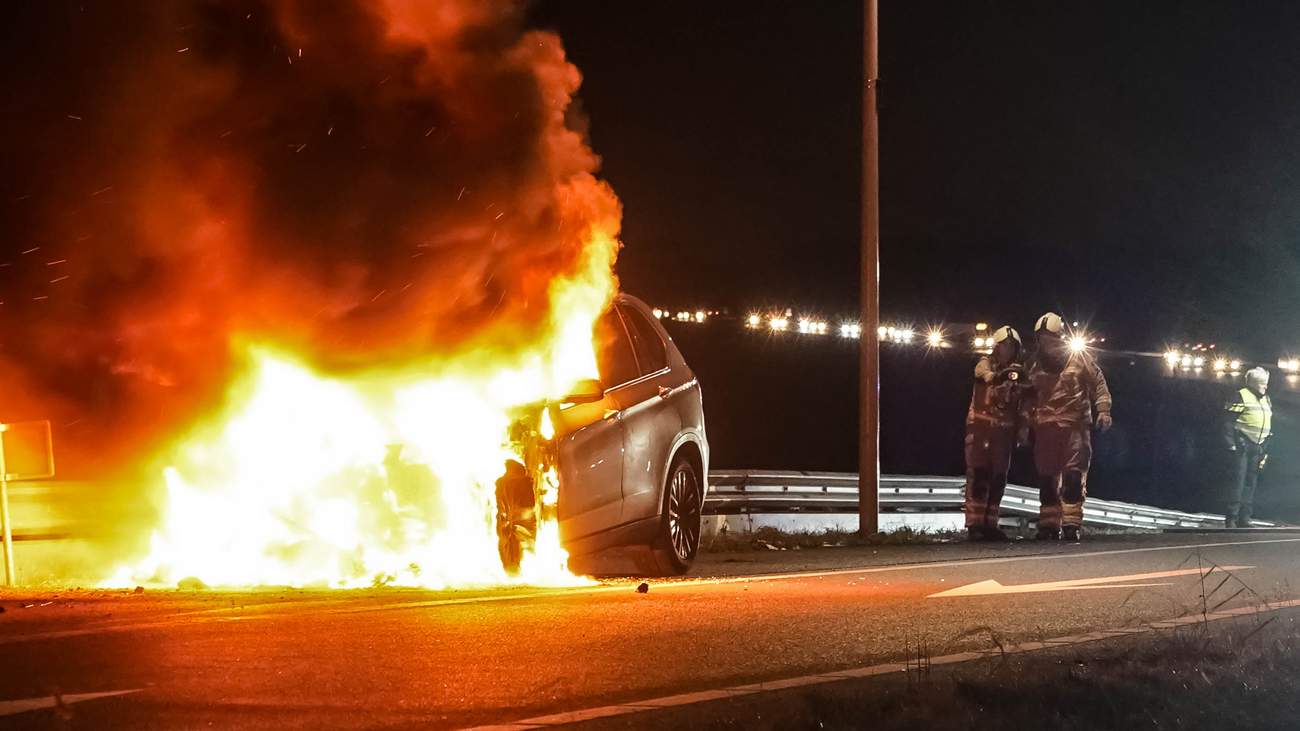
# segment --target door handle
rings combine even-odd
[[[620,413],[617,409],[608,409],[604,411],[602,418],[604,420],[611,420],[619,417]]]
[[[665,386],[658,386],[658,396],[665,399],[669,397],[673,390]]]

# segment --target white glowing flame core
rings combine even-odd
[[[295,358],[262,346],[247,347],[248,369],[230,386],[224,408],[163,454],[166,501],[146,559],[120,567],[107,584],[123,587],[139,583],[170,585],[191,576],[213,586],[269,585],[355,587],[383,584],[437,588],[502,584],[567,585],[590,583],[569,573],[555,520],[539,525],[535,550],[525,553],[519,575],[509,576],[500,564],[495,526],[495,484],[507,459],[518,457],[507,444],[512,407],[561,396],[576,379],[596,376],[591,327],[612,296],[611,268],[616,242],[605,236],[592,246],[583,270],[552,285],[552,317],[537,345],[508,355],[478,348],[459,357],[346,377],[325,377]],[[553,474],[548,476],[542,498],[552,505],[559,492]]]

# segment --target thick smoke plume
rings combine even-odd
[[[0,259],[0,380],[5,392],[0,419],[51,418],[64,474],[97,475],[117,468],[212,404],[231,374],[232,343],[244,337],[286,345],[324,368],[343,369],[523,340],[547,313],[549,282],[578,268],[593,232],[616,236],[621,212],[613,193],[592,175],[599,164],[569,106],[581,80],[554,34],[527,30],[517,3],[470,0],[359,2],[93,2],[36,3],[11,10],[5,35],[23,61],[1,72],[10,96],[0,130],[8,148],[0,188],[5,243]]]

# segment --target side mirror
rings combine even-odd
[[[597,379],[587,377],[576,382],[567,396],[562,400],[562,404],[585,404],[598,402],[604,398],[605,389]]]

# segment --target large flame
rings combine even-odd
[[[337,377],[321,374],[295,356],[256,343],[242,346],[245,369],[229,390],[224,408],[165,451],[166,505],[162,527],[155,532],[147,559],[122,567],[109,584],[151,583],[169,585],[191,576],[211,585],[275,585],[348,587],[387,584],[438,588],[516,582],[545,586],[581,583],[568,570],[555,519],[543,522],[517,574],[506,574],[498,554],[493,486],[508,459],[521,459],[508,440],[513,411],[522,404],[561,397],[576,380],[597,375],[591,337],[593,323],[611,298],[613,281],[609,274],[617,244],[610,235],[594,234],[582,271],[552,283],[553,311],[531,346],[510,352],[480,349]]]
[[[569,581],[552,522],[515,579],[508,579],[496,558],[490,505],[494,480],[515,450],[509,423],[515,408],[559,395],[576,378],[593,375],[592,324],[611,299],[621,211],[572,103],[581,79],[555,34],[528,28],[526,5],[512,0],[244,0],[150,0],[125,4],[32,3],[8,19],[28,42],[8,93],[16,110],[2,122],[7,139],[19,140],[0,175],[0,217],[7,221],[0,254],[0,331],[1,420],[51,418],[61,475],[94,484],[116,514],[95,539],[121,560],[115,580],[168,582],[191,576],[213,584],[478,584],[510,580]],[[555,501],[555,489],[542,470],[543,500]]]

